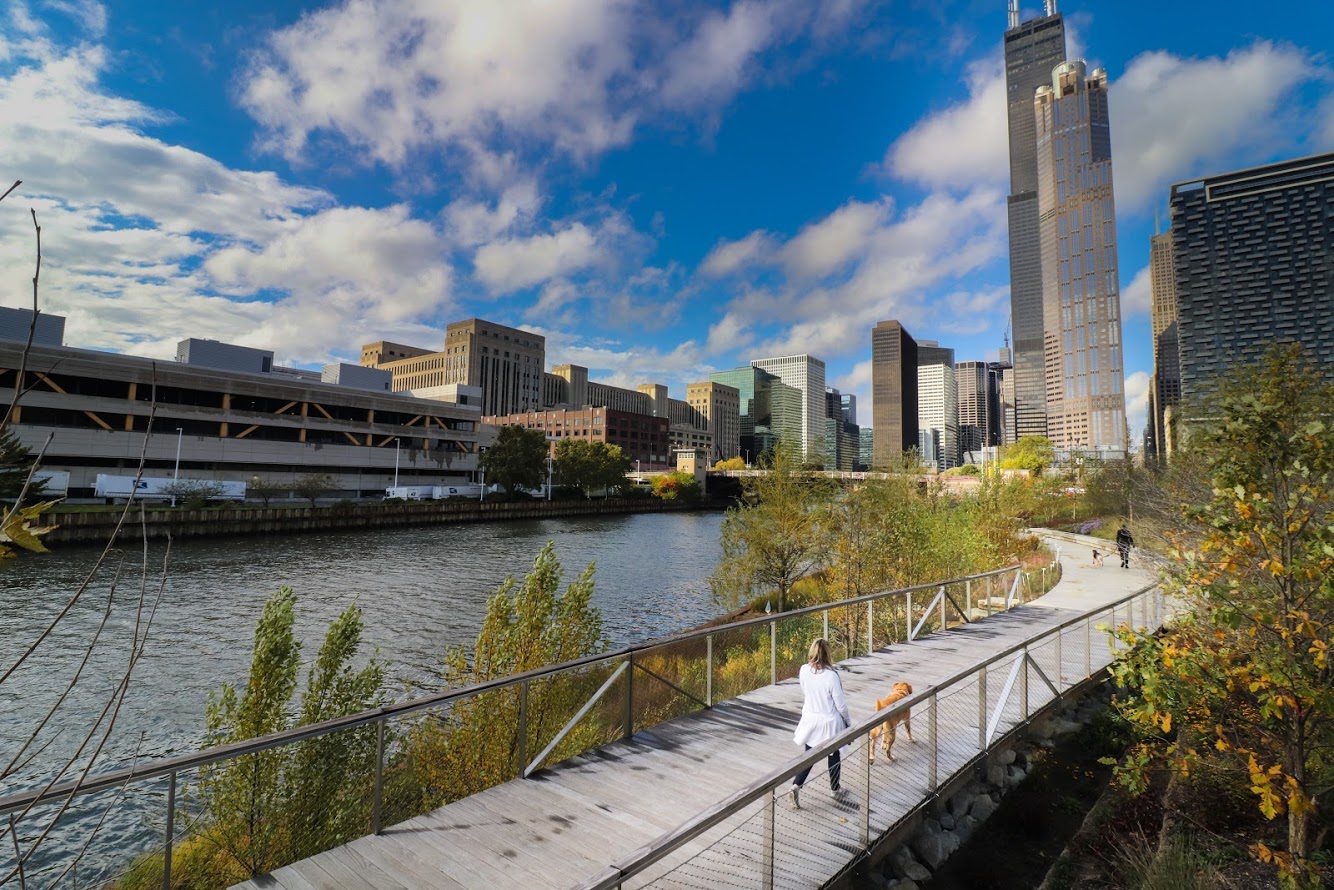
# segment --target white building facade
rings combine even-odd
[[[782,383],[799,392],[801,405],[800,446],[803,456],[808,459],[823,459],[824,449],[826,406],[826,370],[824,361],[806,354],[753,360],[751,364],[778,377]]]

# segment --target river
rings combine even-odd
[[[296,631],[306,659],[312,657],[329,622],[352,602],[360,602],[365,614],[364,649],[378,648],[392,696],[400,698],[431,679],[445,649],[474,641],[489,598],[506,576],[523,577],[543,544],[553,540],[568,581],[591,561],[596,563],[594,602],[603,613],[605,634],[613,646],[642,641],[701,623],[717,614],[706,581],[718,558],[721,514],[673,512],[183,542],[172,547],[164,589],[148,642],[98,770],[197,748],[201,743],[207,695],[224,681],[243,682],[250,659],[255,624],[269,595],[282,583],[297,591]],[[0,795],[29,787],[46,776],[77,744],[123,672],[136,619],[142,552],[130,547],[101,640],[77,688],[40,739],[51,744],[26,767],[0,785]],[[0,756],[6,764],[67,683],[105,612],[115,563],[106,567],[35,657],[0,686]],[[47,556],[23,558],[0,566],[0,668],[6,668],[62,607],[98,557],[97,549],[73,546]],[[160,574],[165,548],[155,544],[148,555],[154,575]],[[157,577],[149,579],[148,600],[156,597]],[[0,852],[0,879],[8,869]]]

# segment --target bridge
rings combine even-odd
[[[1063,548],[1060,581],[1049,592],[1026,604],[1015,601],[1022,575],[998,587],[995,573],[924,589],[908,590],[903,633],[891,645],[875,645],[873,610],[888,607],[883,594],[840,606],[865,610],[872,636],[865,652],[839,664],[855,725],[839,738],[802,756],[790,740],[803,701],[796,679],[783,679],[725,701],[713,701],[713,636],[709,637],[708,705],[542,769],[543,751],[527,774],[238,885],[249,890],[372,887],[378,888],[689,887],[805,888],[827,885],[850,873],[875,847],[975,770],[1049,706],[1096,680],[1115,654],[1104,628],[1124,624],[1155,629],[1163,620],[1164,602],[1147,568],[1091,567],[1087,548],[1107,542],[1049,534],[1051,544]],[[894,761],[867,759],[870,730],[908,709],[917,742],[898,737]],[[834,800],[823,775],[827,753],[842,746],[845,801]],[[790,810],[783,796],[797,771],[815,765],[799,810]],[[897,681],[911,682],[916,694],[877,715],[874,704]],[[839,621],[846,613],[805,609],[810,620]],[[921,634],[929,619],[936,632]],[[596,695],[571,724],[595,704]]]

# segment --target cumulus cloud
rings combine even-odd
[[[1131,281],[1120,293],[1120,305],[1123,318],[1138,315],[1150,315],[1152,305],[1150,267],[1146,265],[1135,274]]]
[[[928,115],[890,146],[883,161],[885,170],[897,178],[933,187],[964,189],[981,185],[1002,185],[1008,178],[1008,144],[1006,92],[1000,58],[990,58],[971,65],[967,70],[968,98]]]
[[[769,232],[756,231],[738,240],[719,242],[700,264],[700,272],[707,277],[723,277],[765,262],[776,252],[777,240]]]
[[[168,356],[178,338],[197,334],[274,348],[286,360],[317,362],[336,354],[350,354],[366,333],[420,337],[428,328],[422,323],[449,304],[452,277],[446,239],[434,224],[413,219],[401,204],[385,208],[339,207],[328,192],[293,185],[272,172],[235,169],[201,153],[156,138],[147,131],[165,119],[159,112],[106,91],[100,84],[107,56],[95,45],[61,51],[43,38],[9,43],[18,64],[0,82],[0,135],[9,165],[25,182],[0,208],[0,282],[0,303],[23,305],[23,282],[31,275],[32,239],[28,207],[36,209],[43,226],[43,296],[46,309],[68,315],[71,344]]]
[[[1130,433],[1132,443],[1141,441],[1147,417],[1149,392],[1151,381],[1150,375],[1143,371],[1137,371],[1126,375],[1124,387],[1127,423]]]
[[[892,202],[887,199],[877,203],[850,201],[824,218],[805,227],[785,245],[782,251],[783,262],[789,273],[797,277],[814,278],[827,276],[842,268],[853,258],[863,253],[874,235],[883,225],[892,212]]]
[[[482,4],[433,0],[342,0],[272,34],[242,78],[241,102],[266,130],[265,145],[295,160],[304,158],[312,140],[331,135],[368,159],[397,167],[421,151],[444,153],[482,177],[515,145],[525,145],[581,160],[627,143],[643,119],[719,110],[765,69],[766,53],[803,36],[827,43],[848,27],[869,0],[737,0],[723,9],[662,9],[625,0],[491,0]]]
[[[508,293],[529,287],[553,278],[582,270],[598,262],[601,255],[595,234],[584,223],[576,222],[558,232],[504,240],[487,244],[477,251],[474,260],[477,277],[495,293]]]

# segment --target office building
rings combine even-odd
[[[1175,264],[1171,232],[1155,234],[1151,239],[1150,254],[1151,317],[1153,343],[1153,370],[1144,435],[1146,456],[1163,457],[1167,452],[1168,437],[1165,423],[1180,402],[1181,388],[1177,333],[1177,306]]]
[[[347,385],[323,382],[318,373],[293,374],[276,367],[259,370],[271,353],[193,339],[181,345],[191,362],[173,362],[60,346],[33,346],[22,386],[31,387],[11,414],[11,428],[25,445],[36,450],[51,436],[43,462],[44,469],[69,472],[70,497],[90,497],[98,474],[133,476],[146,446],[145,477],[168,477],[176,473],[179,449],[179,478],[192,480],[291,483],[303,475],[328,474],[332,480],[328,496],[354,497],[381,494],[398,477],[400,484],[458,484],[476,479],[479,409]],[[9,404],[23,350],[20,342],[0,341],[0,399]],[[223,361],[256,369],[238,370],[216,367]],[[151,415],[153,432],[145,445]]]
[[[365,367],[361,365],[339,362],[324,365],[318,379],[325,383],[382,392],[392,392],[392,373],[379,369]]]
[[[751,364],[777,376],[781,382],[798,393],[800,400],[800,412],[799,437],[792,443],[800,447],[802,455],[808,459],[820,457],[823,453],[822,441],[825,433],[825,365],[823,361],[808,355],[797,355],[753,360]]]
[[[602,442],[620,447],[622,452],[632,463],[638,461],[642,471],[671,469],[669,418],[629,412],[600,406],[588,406],[577,408],[561,408],[482,417],[483,423],[499,426],[515,425],[543,431],[554,455],[558,442],[568,439],[579,441]]]
[[[1185,420],[1232,367],[1257,362],[1271,342],[1299,342],[1328,378],[1334,370],[1334,224],[1334,152],[1176,183],[1171,190],[1171,235],[1174,251],[1181,399]]]
[[[1004,36],[1010,175],[1010,193],[1007,203],[1009,236],[1012,328],[1014,339],[1014,430],[1008,442],[1016,436],[1046,435],[1042,253],[1039,227],[1037,146],[1033,102],[1036,89],[1050,82],[1052,69],[1066,59],[1064,23],[1054,0],[1045,0],[1043,16],[1020,23],[1019,0],[1010,0],[1008,26]]]
[[[389,371],[393,376],[393,391],[400,392],[449,384],[481,387],[484,414],[505,414],[542,408],[545,359],[545,338],[537,334],[474,318],[447,325],[444,351],[428,352],[382,341],[363,346],[361,364]]]
[[[206,339],[188,338],[177,343],[176,362],[199,367],[253,373],[267,373],[273,370],[273,352]]]
[[[903,455],[918,448],[918,352],[916,342],[898,321],[889,320],[878,323],[872,330],[872,411],[874,435],[872,467],[879,469],[897,466]]]
[[[711,374],[710,381],[737,390],[739,411],[738,437],[741,456],[750,464],[772,451],[778,441],[799,443],[803,419],[801,394],[793,387],[784,384],[780,378],[754,365]]]
[[[1091,451],[1105,457],[1124,456],[1127,451],[1116,234],[1106,72],[1099,69],[1087,74],[1084,62],[1072,59],[1053,68],[1050,84],[1039,87],[1032,101],[1036,124],[1044,322],[1047,434],[1057,448]],[[1020,391],[1020,432],[1022,436],[1023,405]]]
[[[991,367],[991,363],[980,361],[963,361],[955,364],[955,375],[957,391],[958,429],[960,460],[964,463],[980,463],[983,448],[1000,444],[1000,372]]]
[[[872,427],[862,426],[859,431],[858,465],[855,469],[862,471],[870,470],[872,465],[874,449],[874,431]]]
[[[923,433],[931,433],[932,451],[921,450],[923,464],[934,465],[940,472],[959,465],[959,448],[958,393],[954,367],[954,349],[942,347],[934,340],[918,341],[918,420],[919,442]]]
[[[855,396],[842,394],[836,388],[826,391],[826,413],[823,458],[825,470],[855,471],[859,460],[860,430],[855,421]]]
[[[47,346],[63,346],[66,317],[43,312],[38,313],[36,325],[33,324],[33,310],[0,307],[0,341],[10,341],[22,344],[27,343],[31,334],[32,344]]]
[[[734,387],[711,381],[702,381],[688,384],[686,388],[686,400],[713,436],[714,460],[726,460],[740,455],[740,392]]]

